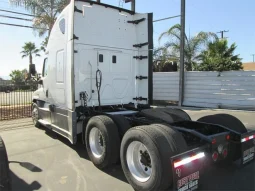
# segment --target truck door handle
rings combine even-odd
[[[48,90],[46,90],[46,96],[48,99]]]

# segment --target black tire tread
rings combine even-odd
[[[174,120],[177,121],[183,120],[190,121],[191,121],[191,118],[184,110],[175,108],[168,108],[164,111],[167,113],[171,115],[174,115]]]
[[[103,169],[110,166],[111,165],[117,163],[119,159],[120,145],[120,140],[118,131],[117,127],[111,118],[107,117],[109,116],[99,115],[101,116],[95,116],[90,119],[87,125],[85,135],[85,140],[88,153],[91,160],[94,164],[96,166],[100,169]],[[107,138],[108,145],[106,153],[108,155],[104,158],[106,159],[99,164],[95,164],[93,159],[93,155],[89,147],[89,133],[87,130],[90,123],[94,123],[95,121],[99,121],[103,124],[108,137]]]
[[[10,191],[11,189],[11,183],[9,171],[9,165],[8,158],[5,145],[1,137],[0,138],[0,184],[5,187],[1,187],[0,185],[0,191]]]
[[[172,155],[179,154],[188,150],[188,147],[185,140],[181,134],[181,133],[175,130],[168,125],[162,124],[153,124],[153,126],[157,126],[154,128],[160,128],[162,132],[163,131],[165,136],[166,136],[170,144],[172,141],[172,145],[170,145],[170,146],[174,152],[174,154]]]
[[[247,131],[246,127],[243,124],[239,119],[231,115],[227,114],[216,114],[214,115],[210,115],[202,117],[196,121],[221,125],[238,132],[241,133],[246,133]]]
[[[112,115],[110,116],[109,116],[115,123],[117,125],[120,137],[121,139],[127,131],[131,128],[131,126],[129,122],[124,116],[120,115]]]
[[[167,189],[171,186],[172,182],[172,170],[169,160],[170,162],[170,157],[173,156],[176,151],[173,147],[170,147],[175,145],[171,138],[170,142],[169,141],[165,135],[165,132],[160,129],[162,128],[158,128],[155,126],[151,125],[149,126],[138,126],[131,129],[127,132],[125,136],[129,136],[129,133],[133,131],[139,131],[145,134],[146,134],[146,136],[150,138],[150,139],[156,147],[158,151],[154,151],[159,153],[159,158],[161,162],[161,164],[157,165],[159,170],[160,168],[162,171],[161,176],[160,176],[156,178],[160,178],[160,182],[161,183],[157,182],[157,185],[153,185],[150,189],[151,191],[156,190],[163,190]],[[130,178],[128,176],[127,178],[132,186],[132,182],[130,182]],[[122,166],[124,161],[121,155],[122,160]],[[125,172],[125,168],[123,168],[125,174],[129,174]],[[141,188],[136,188],[137,190],[141,190]]]

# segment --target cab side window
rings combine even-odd
[[[47,76],[48,70],[48,58],[45,58],[44,60],[43,69],[42,76],[45,77]]]

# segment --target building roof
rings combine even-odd
[[[247,71],[248,70],[255,70],[255,62],[251,62],[249,63],[243,63],[243,70]]]

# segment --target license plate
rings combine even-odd
[[[190,191],[197,190],[199,187],[200,183],[200,179],[203,173],[205,158],[206,160],[205,151],[207,148],[207,146],[203,146],[181,154],[171,157],[171,161],[173,177],[173,190],[184,191]]]
[[[245,164],[254,159],[255,147],[253,147],[248,149],[244,151],[243,152],[243,164]]]
[[[190,191],[198,189],[199,181],[199,171],[198,171],[196,172],[195,172],[187,176],[182,178],[177,181],[177,190],[180,191]]]

